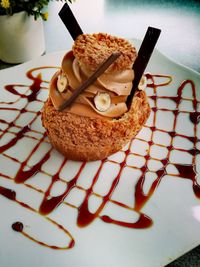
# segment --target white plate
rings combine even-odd
[[[0,267],[30,267],[34,266],[52,267],[71,266],[104,267],[109,266],[120,267],[124,266],[151,267],[163,266],[189,250],[200,244],[200,200],[195,195],[191,179],[186,179],[191,175],[192,165],[196,166],[196,180],[198,181],[200,158],[199,152],[200,146],[200,123],[193,125],[189,118],[189,113],[194,111],[190,84],[184,87],[181,104],[177,106],[179,113],[173,112],[176,106],[174,101],[162,97],[165,96],[172,97],[177,95],[177,90],[183,81],[189,79],[194,82],[197,100],[200,101],[200,74],[176,64],[155,50],[147,70],[152,74],[168,75],[172,77],[171,84],[157,87],[157,104],[160,110],[156,112],[155,129],[151,128],[154,123],[153,119],[154,115],[153,109],[150,117],[146,125],[132,142],[130,146],[131,154],[125,155],[128,146],[118,153],[112,156],[105,162],[93,189],[89,204],[90,211],[94,213],[111,187],[112,182],[117,176],[121,168],[122,172],[113,194],[97,218],[86,227],[77,227],[78,208],[82,205],[86,193],[91,187],[93,179],[99,168],[100,162],[87,163],[78,174],[82,163],[78,162],[67,161],[60,172],[61,181],[56,184],[51,191],[52,196],[61,194],[66,188],[66,182],[78,175],[77,182],[63,203],[47,216],[42,216],[38,211],[45,192],[50,184],[52,175],[57,173],[64,159],[58,152],[52,150],[50,156],[35,175],[23,184],[15,183],[14,178],[22,163],[26,160],[35,146],[35,151],[27,162],[29,167],[25,166],[24,170],[28,170],[40,160],[51,148],[47,138],[41,141],[44,132],[38,112],[47,96],[47,90],[43,88],[37,96],[37,101],[27,103],[27,98],[18,96],[5,90],[5,86],[9,84],[25,85],[25,87],[15,86],[16,91],[29,95],[28,86],[34,82],[25,75],[27,71],[34,68],[44,66],[59,66],[64,53],[49,54],[31,62],[9,69],[0,72],[0,130],[4,134],[0,141],[1,147],[15,138],[15,134],[28,124],[31,130],[24,133],[19,141],[11,148],[4,151],[0,156],[0,186],[15,190],[17,202],[0,195],[0,209],[1,213],[0,228]],[[141,212],[151,218],[154,224],[150,227],[143,229],[128,228],[102,221],[109,216],[115,220],[127,223],[136,222],[140,214],[134,210],[135,204],[135,189],[141,175],[145,168],[145,161],[148,165],[148,169],[145,175],[145,180],[142,186],[145,194],[149,193],[157,176],[155,172],[159,169],[163,176],[145,205],[141,208]],[[26,237],[25,234],[51,246],[68,246],[72,237],[75,242],[74,246],[67,250],[57,250],[40,245]],[[56,68],[44,68],[34,72],[34,76],[41,72],[43,80],[49,81]],[[12,224],[17,221],[23,222],[23,234],[12,230]],[[172,140],[170,136],[176,118],[176,136]],[[181,135],[194,136],[194,127],[198,138],[191,141]],[[177,166],[186,166],[184,170],[189,173],[178,174]],[[61,225],[69,232],[65,233],[54,224],[50,219]],[[15,121],[15,125],[5,130],[8,125],[5,121],[10,122]],[[166,82],[168,78],[156,79],[156,83]],[[153,91],[150,87],[146,90],[149,96],[153,95]],[[33,210],[23,207],[22,202],[28,204]],[[192,156],[195,141],[196,157]],[[150,102],[153,108],[155,101],[150,97]],[[166,157],[170,160],[165,168],[165,161]],[[23,114],[17,111],[25,107]],[[41,86],[49,86],[44,81]],[[126,165],[121,164],[126,158]],[[200,106],[198,101],[197,107],[199,112]],[[149,142],[152,136],[154,143]],[[149,158],[143,159],[149,153]]]

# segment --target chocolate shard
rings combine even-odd
[[[110,57],[108,57],[92,75],[78,88],[75,90],[71,97],[64,102],[59,108],[59,111],[61,111],[72,104],[74,101],[81,93],[82,92],[93,83],[94,83],[97,78],[104,73],[113,62],[119,57],[121,53],[119,52],[114,52],[116,53],[112,53]]]
[[[66,3],[65,3],[59,13],[59,15],[64,24],[68,30],[70,34],[74,41],[80,34],[83,34],[83,32],[77,21],[68,4]]]
[[[161,31],[161,30],[156,28],[150,27],[148,27],[147,31],[140,47],[138,54],[138,56],[135,61],[133,65],[133,69],[135,74],[135,77],[133,81],[133,84],[131,92],[127,99],[126,103],[129,108],[130,106],[136,90],[143,74],[150,59],[152,53],[160,35]]]

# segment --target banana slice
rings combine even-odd
[[[68,80],[66,76],[62,74],[61,73],[58,77],[57,82],[57,87],[58,91],[62,93],[63,92],[67,89],[68,84]]]
[[[145,76],[142,76],[142,77],[139,83],[138,88],[140,90],[145,90],[147,85],[147,80]]]
[[[102,93],[103,92],[98,92],[94,98],[94,102],[97,109],[98,110],[102,112],[103,112],[109,109],[111,105],[111,99],[109,94],[104,92]]]

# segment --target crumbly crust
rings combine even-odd
[[[52,104],[50,97],[46,102],[42,114],[42,118],[43,126],[47,129],[47,134],[53,146],[69,159],[75,160],[86,161],[101,160],[118,151],[137,134],[149,116],[150,112],[150,109],[145,91],[136,91],[131,107],[128,112],[123,115],[120,119],[107,120],[99,118],[91,118],[69,113],[64,111],[62,112],[56,111]]]
[[[136,48],[129,42],[127,40],[104,33],[100,33],[96,34],[83,34],[78,36],[74,43],[73,48],[73,53],[75,57],[76,57],[80,64],[82,64],[86,66],[94,72],[102,63],[104,61],[114,52],[121,52],[120,56],[110,67],[107,71],[119,71],[131,68],[137,56]]]

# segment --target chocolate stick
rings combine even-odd
[[[158,39],[161,32],[161,30],[156,28],[150,27],[148,27],[147,31],[144,38],[139,50],[138,55],[138,56],[135,61],[133,67],[133,69],[135,73],[135,77],[133,81],[133,84],[131,92],[127,99],[126,103],[129,108],[130,106],[136,90],[144,72],[148,63],[150,58]]]
[[[67,106],[71,105],[76,98],[89,86],[94,83],[97,78],[104,73],[107,68],[119,57],[121,53],[119,52],[115,52],[109,57],[107,59],[85,82],[78,88],[75,90],[71,97],[64,102],[59,108],[58,110],[61,111],[67,107]]]
[[[66,2],[60,11],[59,14],[59,15],[64,24],[68,30],[70,34],[74,41],[80,34],[83,34],[83,32],[77,21],[72,12],[70,8]]]

